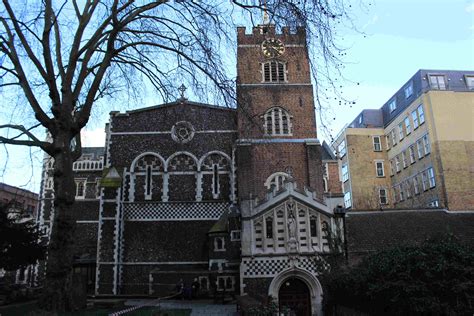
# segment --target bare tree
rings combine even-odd
[[[226,105],[235,103],[234,79],[228,77],[222,54],[234,39],[235,23],[259,24],[264,10],[276,26],[305,27],[308,35],[308,46],[315,48],[311,56],[320,56],[324,66],[316,64],[321,78],[330,78],[332,70],[339,70],[341,51],[335,39],[335,28],[340,22],[350,23],[343,0],[283,1],[220,1],[181,1],[109,0],[59,1],[45,0],[33,2],[3,0],[0,9],[0,88],[22,98],[21,109],[35,118],[28,126],[28,120],[0,123],[0,143],[40,148],[54,159],[54,221],[49,245],[45,293],[42,305],[44,309],[62,311],[71,308],[71,269],[73,261],[71,245],[75,225],[69,210],[75,199],[75,186],[71,164],[81,155],[80,132],[89,121],[94,106],[99,106],[101,97],[117,98],[137,87],[137,83],[152,85],[164,101],[173,95],[177,77],[187,77],[199,92],[211,87]],[[45,130],[48,135],[47,140],[43,136]]]

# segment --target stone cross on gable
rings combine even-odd
[[[179,90],[181,95],[181,99],[185,99],[185,98],[184,94],[187,89],[187,87],[183,84],[177,89]]]

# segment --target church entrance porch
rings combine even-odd
[[[310,294],[308,286],[301,280],[297,278],[292,277],[285,280],[281,286],[278,294],[279,308],[280,313],[284,312],[289,315],[307,316],[311,315],[311,307]]]
[[[303,315],[322,316],[322,296],[323,294],[321,284],[314,274],[300,268],[293,266],[293,267],[280,272],[272,280],[269,286],[268,295],[272,297],[282,313],[288,307],[292,312],[288,315]]]

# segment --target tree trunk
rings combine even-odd
[[[72,209],[75,199],[75,185],[72,167],[73,160],[70,142],[70,133],[66,131],[60,131],[58,135],[54,138],[54,145],[58,149],[53,156],[54,160],[54,214],[51,234],[51,238],[49,243],[44,291],[39,305],[42,310],[60,312],[74,310],[72,291],[73,246],[74,240],[75,222],[73,218]]]

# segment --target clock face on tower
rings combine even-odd
[[[272,38],[264,41],[263,42],[261,46],[262,52],[265,57],[270,58],[277,57],[283,54],[285,50],[284,44],[281,41],[277,39]]]

